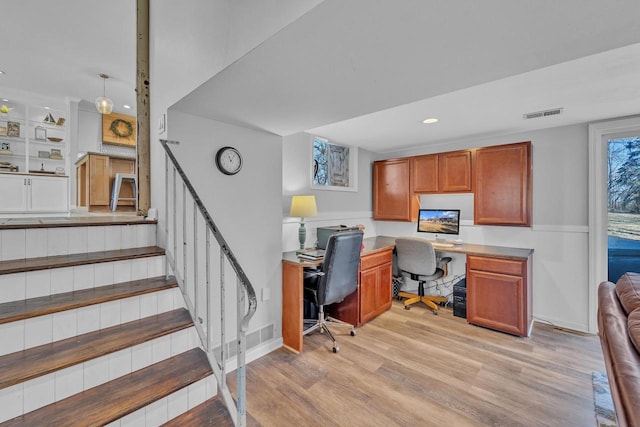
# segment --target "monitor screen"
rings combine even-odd
[[[440,234],[459,234],[460,210],[421,209],[419,211],[417,231]]]

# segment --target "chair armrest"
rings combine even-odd
[[[446,277],[448,274],[448,263],[452,261],[452,257],[443,257],[437,260],[437,268],[439,268],[444,271],[443,277]]]
[[[317,270],[306,270],[303,272],[303,276],[305,279],[308,278],[319,276],[324,276],[325,274],[324,272]]]

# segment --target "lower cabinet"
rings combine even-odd
[[[362,257],[361,262],[360,285],[360,306],[359,323],[364,324],[390,308],[392,303],[392,250],[380,252]]]
[[[390,308],[392,303],[392,248],[362,256],[360,277],[358,289],[339,303],[331,305],[328,310],[331,315],[339,319],[354,325],[359,326],[367,322]]]
[[[468,255],[467,260],[467,319],[469,323],[520,336],[528,336],[532,322],[531,265],[530,259],[522,260],[475,256]]]
[[[8,174],[0,174],[0,199],[2,202],[0,205],[0,212],[5,213],[61,213],[68,212],[69,208],[68,187],[68,177],[64,176],[47,176]]]

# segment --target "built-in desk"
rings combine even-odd
[[[460,253],[466,255],[467,309],[467,321],[472,324],[497,330],[520,336],[529,336],[532,324],[532,261],[533,249],[516,248],[471,244],[463,244],[450,247],[436,247],[437,252]],[[395,237],[380,236],[365,239],[361,259],[361,272],[358,290],[337,305],[332,306],[329,310],[337,317],[357,326],[364,323],[391,307],[391,252],[395,244]],[[321,261],[309,262],[300,260],[293,251],[284,253],[282,264],[283,280],[282,297],[283,301],[282,322],[283,343],[288,348],[301,353],[303,346],[303,268],[320,265]]]

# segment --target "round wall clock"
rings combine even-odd
[[[236,174],[241,170],[242,164],[242,157],[238,150],[232,147],[226,146],[228,147],[223,147],[218,150],[215,157],[216,165],[221,172],[227,175],[232,175]]]

